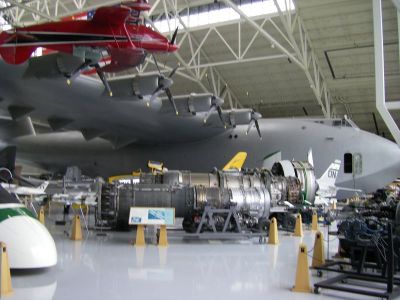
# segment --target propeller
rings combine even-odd
[[[94,66],[98,75],[102,82],[105,87],[105,88],[109,94],[110,97],[114,96],[113,95],[111,88],[106,77],[104,73],[101,69],[100,65],[97,62]]]
[[[157,69],[159,73],[158,81],[158,85],[156,89],[153,92],[150,98],[150,101],[146,104],[149,106],[161,93],[165,92],[174,110],[176,115],[180,114],[179,113],[177,109],[176,105],[171,92],[169,88],[173,84],[173,80],[171,79],[174,75],[179,67],[179,64],[173,69],[167,77],[162,74],[160,70],[156,59],[154,55],[152,55]]]
[[[223,117],[221,106],[223,105],[224,101],[221,97],[224,94],[227,87],[227,85],[225,85],[221,91],[219,96],[218,97],[214,95],[212,96],[211,101],[211,105],[209,111],[207,112],[205,117],[203,121],[204,121],[204,124],[206,124],[208,119],[213,111],[217,111],[218,113],[219,118],[225,129],[227,127],[225,121]],[[209,86],[211,90],[211,85],[208,76],[208,74],[206,74],[206,78]]]
[[[262,118],[262,115],[259,113],[253,110],[250,113],[250,122],[248,128],[246,132],[246,134],[247,136],[249,132],[252,127],[255,126],[258,134],[261,140],[262,138],[262,137],[258,122],[258,119]]]
[[[175,44],[178,31],[178,27],[176,27],[176,28],[171,39],[169,43],[170,45],[174,45]]]
[[[220,119],[225,128],[226,126],[225,122],[223,118],[221,106],[223,105],[224,101],[223,99],[214,95],[212,95],[211,98],[211,105],[209,110],[206,114],[204,120],[203,120],[206,125],[208,119],[210,116],[212,112],[217,111]]]

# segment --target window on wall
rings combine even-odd
[[[362,157],[361,153],[345,153],[344,156],[344,173],[348,173],[356,175],[358,175],[362,174],[363,164]]]
[[[352,153],[345,153],[344,156],[344,173],[353,173],[353,157]]]

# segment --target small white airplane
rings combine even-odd
[[[34,197],[35,199],[42,198],[47,195],[46,194],[46,188],[48,187],[49,183],[48,181],[44,181],[42,184],[36,187],[32,187],[22,186],[14,184],[5,183],[1,183],[1,186],[8,192],[17,196],[18,197]]]

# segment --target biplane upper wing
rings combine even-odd
[[[104,24],[111,25],[115,26],[122,25],[126,22],[127,18],[131,15],[132,10],[130,7],[123,5],[118,5],[120,6],[115,6],[101,7],[96,10],[94,15],[92,21],[93,22],[100,24]]]

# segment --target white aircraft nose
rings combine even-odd
[[[47,229],[40,222],[33,218],[25,215],[20,215],[7,218],[0,222],[0,240],[6,244],[9,258],[10,268],[15,269],[20,269],[43,268],[54,266],[57,262],[57,253],[54,241]]]

